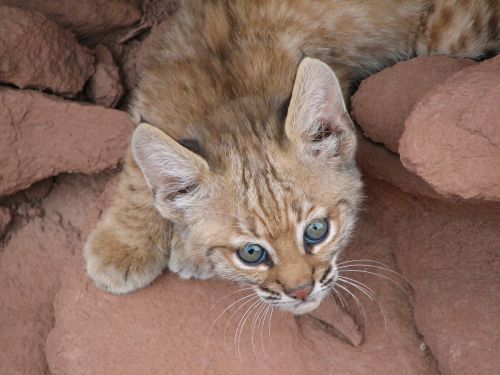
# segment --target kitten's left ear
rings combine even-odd
[[[209,167],[206,160],[180,144],[159,129],[146,123],[140,123],[134,132],[132,139],[132,149],[134,158],[141,170],[153,194],[157,208],[167,218],[174,221],[184,220],[185,211],[197,200],[203,195],[203,182],[209,174]]]
[[[338,79],[328,65],[316,59],[306,57],[299,65],[293,89],[285,125],[285,132],[288,138],[299,147],[301,153],[314,156],[340,157],[347,162],[353,160],[356,147],[356,137],[351,119],[348,115]]]

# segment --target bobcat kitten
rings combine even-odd
[[[499,50],[498,20],[500,8],[497,1],[438,0],[434,1],[396,0],[325,0],[321,1],[267,0],[185,1],[169,23],[169,29],[151,48],[149,61],[135,92],[131,113],[137,124],[118,190],[111,205],[88,240],[84,251],[88,273],[98,286],[114,293],[127,293],[146,286],[167,268],[184,278],[207,278],[215,276],[251,285],[264,301],[297,314],[307,312],[317,307],[338,276],[336,260],[352,234],[362,197],[362,184],[355,163],[356,135],[341,93],[354,81],[399,60],[426,54],[447,54],[464,57],[481,57],[482,52]]]

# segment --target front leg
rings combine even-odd
[[[121,294],[131,292],[146,286],[162,273],[167,266],[168,260],[168,247],[171,234],[171,223],[162,217],[155,208],[151,192],[147,186],[141,173],[130,156],[121,177],[119,185],[111,206],[107,210],[85,244],[84,251],[87,272],[94,281],[98,287],[113,293]]]
[[[194,260],[192,256],[187,255],[194,252],[189,251],[182,240],[183,234],[183,230],[179,228],[174,228],[174,233],[171,240],[171,245],[168,264],[168,268],[171,272],[175,273],[180,277],[184,279],[189,279],[193,278],[205,280],[215,276],[212,265],[205,259]]]

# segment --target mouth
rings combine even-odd
[[[320,304],[322,299],[320,298],[316,298],[318,299],[312,299],[298,302],[294,305],[289,306],[285,307],[285,309],[291,312],[295,315],[300,315],[308,313],[316,309]]]
[[[316,293],[315,295],[311,296],[305,300],[301,301],[285,302],[277,304],[282,310],[288,311],[295,315],[300,315],[308,313],[316,309],[321,303],[323,299],[324,295],[323,293]]]

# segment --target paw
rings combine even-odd
[[[84,255],[86,263],[86,272],[99,288],[115,294],[122,294],[129,293],[142,288],[148,285],[160,275],[166,267],[166,257],[163,259],[155,259],[155,261],[144,262],[143,259],[137,259],[132,256],[120,258],[120,263],[114,263],[105,258],[106,253],[93,248],[93,242],[91,238],[86,244],[84,250]]]

